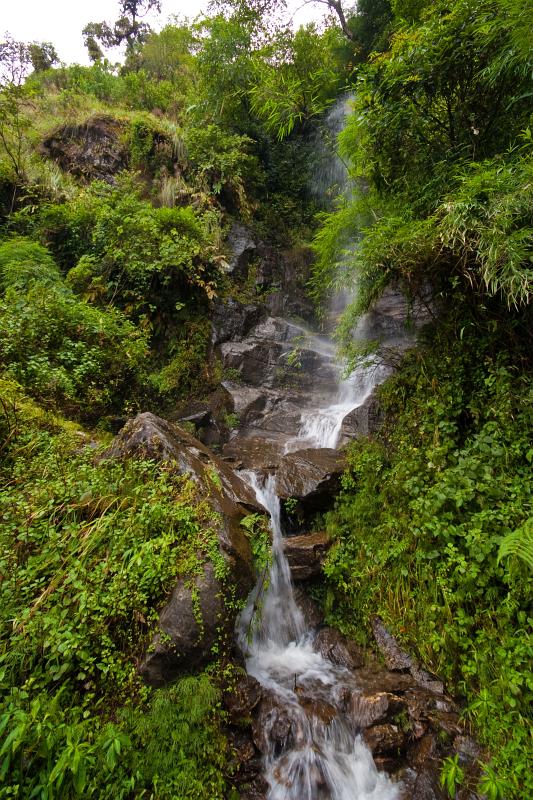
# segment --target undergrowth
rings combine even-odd
[[[533,427],[531,382],[527,368],[527,343],[521,321],[484,320],[483,325],[459,302],[456,317],[441,322],[424,346],[409,353],[397,375],[390,378],[379,393],[386,421],[378,436],[356,442],[349,449],[349,466],[335,510],[328,516],[328,529],[336,542],[325,565],[331,620],[352,631],[376,613],[465,701],[465,714],[488,751],[490,762],[485,765],[484,783],[493,775],[499,787],[489,797],[524,798],[533,790],[528,762],[532,752],[527,710],[532,698],[531,664],[531,570],[533,566],[533,532],[531,470],[533,455],[531,436]]]
[[[162,603],[180,575],[193,574],[214,552],[213,512],[198,499],[195,484],[171,467],[133,460],[122,462],[106,460],[89,436],[68,422],[41,409],[12,379],[1,379],[0,427],[2,491],[0,501],[0,602],[2,622],[0,644],[0,758],[0,797],[39,798],[99,797],[212,798],[222,797],[226,744],[220,730],[219,690],[207,673],[183,679],[167,692],[152,690],[142,684],[135,666],[147,646]]]

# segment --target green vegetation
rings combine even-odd
[[[342,493],[327,525],[336,542],[325,567],[330,618],[363,638],[370,615],[377,613],[466,701],[465,714],[488,750],[479,790],[489,798],[521,798],[532,793],[530,770],[531,738],[527,718],[531,695],[531,590],[532,547],[531,446],[532,421],[530,312],[533,227],[530,55],[526,35],[528,8],[511,0],[476,3],[459,0],[451,4],[394,4],[395,20],[389,31],[389,45],[359,68],[354,110],[341,137],[343,155],[350,163],[354,179],[369,187],[365,194],[341,199],[336,210],[324,216],[315,240],[314,292],[320,299],[346,280],[356,287],[356,301],[347,309],[338,334],[348,356],[362,357],[352,340],[353,323],[390,285],[399,286],[411,301],[431,299],[434,319],[420,343],[380,392],[385,421],[378,435],[352,445]],[[451,797],[464,777],[457,760],[448,759],[442,779]]]
[[[385,420],[380,434],[351,446],[343,488],[327,526],[336,541],[324,570],[329,619],[365,640],[369,616],[376,612],[465,701],[466,715],[487,750],[479,790],[490,800],[519,800],[531,791],[529,772],[530,579],[533,556],[531,497],[531,270],[532,252],[531,1],[507,0],[361,0],[350,13],[339,0],[319,0],[332,17],[294,32],[284,25],[282,0],[218,0],[211,16],[192,23],[173,21],[154,34],[142,16],[159,2],[120,2],[115,23],[89,23],[84,31],[93,66],[58,66],[53,44],[17,42],[7,35],[0,45],[0,588],[0,798],[223,798],[233,791],[221,709],[221,661],[163,691],[142,686],[136,668],[159,610],[178,576],[197,574],[206,559],[220,561],[206,502],[171,466],[101,459],[110,429],[137,410],[174,411],[179,400],[206,400],[222,376],[210,357],[210,304],[218,295],[257,300],[256,264],[237,285],[227,273],[226,234],[237,219],[280,249],[301,250],[314,234],[315,264],[311,291],[319,303],[339,284],[351,284],[357,297],[339,325],[339,339],[349,357],[362,357],[351,341],[354,322],[392,284],[413,301],[431,299],[433,323],[380,394]],[[356,188],[326,212],[309,193],[313,134],[336,99],[348,91],[354,98],[340,147]],[[259,571],[266,572],[271,554],[263,522],[253,514],[244,521]],[[442,783],[451,796],[464,780],[462,766],[453,757],[444,764]],[[126,45],[125,64],[111,64],[101,50]],[[239,421],[226,411],[219,422],[231,428]],[[287,366],[297,369],[300,355],[296,347]]]
[[[0,647],[2,797],[128,797],[154,791],[158,797],[222,798],[225,741],[220,732],[219,691],[207,674],[181,680],[168,694],[149,690],[141,682],[134,664],[148,644],[160,604],[180,574],[190,575],[213,551],[212,519],[206,504],[198,501],[194,484],[170,466],[161,467],[149,462],[101,460],[101,454],[89,446],[89,437],[73,425],[42,411],[12,379],[1,381],[2,493],[0,504],[2,633]]]
[[[529,671],[532,644],[528,640],[533,529],[531,480],[533,417],[532,388],[519,367],[527,357],[520,325],[512,329],[494,318],[485,330],[463,304],[451,319],[443,320],[428,343],[407,357],[399,373],[387,382],[380,395],[388,423],[376,440],[362,440],[350,448],[348,471],[336,509],[329,517],[328,528],[337,541],[325,567],[334,619],[345,625],[354,620],[367,621],[376,612],[417,651],[425,663],[467,700],[467,715],[492,751],[492,767],[501,777],[504,797],[524,796],[531,776],[526,763],[531,740],[526,721],[533,688]]]

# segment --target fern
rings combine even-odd
[[[533,517],[531,517],[521,526],[511,533],[505,536],[501,541],[498,556],[498,562],[505,558],[516,556],[526,563],[529,568],[533,570]]]

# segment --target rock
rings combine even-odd
[[[437,743],[435,735],[431,733],[428,733],[423,736],[409,749],[408,758],[410,764],[416,768],[420,768],[432,761],[437,759]]]
[[[225,509],[231,514],[235,514],[235,505],[239,504],[253,511],[262,510],[251,488],[222,460],[218,458],[201,442],[183,429],[149,412],[145,412],[130,420],[114,440],[104,457],[109,458],[127,458],[134,457],[157,461],[170,461],[177,465],[182,474],[189,474],[191,478],[205,488],[218,502],[221,512]]]
[[[241,341],[226,341],[219,346],[221,356],[224,369],[239,373],[241,380],[253,386],[271,388],[275,385],[279,368],[279,362],[283,349],[283,344],[275,342],[268,342],[252,339]]]
[[[357,692],[350,692],[349,696],[346,703],[346,711],[356,726],[362,729],[384,720],[389,710],[389,695],[385,692],[379,692],[373,695],[370,695]]]
[[[319,532],[284,538],[283,547],[288,561],[292,576],[295,581],[308,579],[321,573],[322,566],[327,550],[331,544],[325,532]]]
[[[256,749],[250,736],[248,731],[240,730],[231,730],[228,735],[228,742],[231,748],[239,769],[242,769],[243,765],[247,765],[256,755]]]
[[[379,725],[374,725],[365,729],[363,733],[363,739],[373,754],[383,755],[391,753],[395,754],[406,749],[407,743],[407,736],[399,726],[391,724],[383,724]]]
[[[250,469],[265,474],[275,470],[281,459],[284,440],[274,441],[260,437],[242,437],[238,435],[225,444],[222,452],[223,458],[235,469]]]
[[[342,422],[340,438],[340,445],[346,444],[350,441],[375,433],[379,428],[383,418],[378,399],[375,394],[371,394],[363,403],[348,414]]]
[[[444,689],[443,683],[429,673],[420,668],[415,659],[399,646],[396,640],[387,629],[380,618],[376,616],[371,619],[371,625],[375,640],[389,670],[409,671],[416,683],[432,692],[443,693]]]
[[[476,763],[483,758],[483,753],[482,749],[472,737],[462,734],[460,734],[454,737],[453,746],[454,750],[459,756],[459,761],[464,765],[471,765]]]
[[[402,650],[394,638],[387,629],[379,617],[375,616],[371,619],[371,625],[374,637],[380,651],[384,658],[388,670],[409,671],[415,662],[409,654]]]
[[[220,582],[215,578],[213,565],[208,561],[204,566],[202,573],[192,579],[196,596],[194,603],[190,577],[179,580],[172,593],[170,600],[161,612],[158,625],[159,631],[153,638],[149,651],[143,660],[139,671],[146,683],[155,687],[161,687],[176,679],[181,672],[196,670],[209,661],[212,655],[211,650],[219,635],[218,629],[224,609]]]
[[[176,421],[179,423],[192,423],[196,429],[205,427],[211,422],[211,410],[207,402],[193,401],[182,408],[176,416]]]
[[[355,337],[370,340],[377,340],[384,348],[394,348],[401,353],[414,344],[417,331],[430,320],[432,315],[430,294],[424,300],[419,298],[412,302],[396,287],[391,286],[385,290],[378,301],[374,304],[372,309],[360,319],[355,332]]]
[[[412,800],[445,800],[446,795],[439,785],[438,775],[428,770],[424,770],[417,776],[413,790],[412,796]]]
[[[442,697],[438,694],[418,686],[416,686],[404,693],[403,699],[411,722],[411,726],[415,737],[419,738],[425,734],[429,728],[436,731],[443,731],[449,735],[461,734],[461,727],[459,723],[459,715],[452,701],[443,702]]]
[[[181,474],[188,474],[197,485],[199,495],[208,501],[214,513],[212,525],[218,539],[219,551],[228,569],[227,582],[234,587],[236,598],[244,599],[253,586],[254,576],[249,542],[240,523],[247,509],[261,510],[252,491],[224,462],[217,458],[200,442],[182,429],[150,413],[144,413],[129,421],[113,442],[104,458],[136,458],[173,462]],[[221,636],[233,630],[237,612],[235,608],[226,606],[224,600],[229,590],[215,575],[212,563],[206,558],[200,574],[179,579],[167,604],[160,614],[158,630],[140,666],[140,672],[147,682],[155,686],[161,686],[176,678],[181,672],[199,668],[211,659],[213,646]]]
[[[224,707],[228,713],[230,723],[236,725],[243,724],[251,714],[261,700],[263,691],[261,686],[257,680],[251,676],[247,675],[243,675],[229,691],[229,689],[224,693],[223,700]]]
[[[223,300],[217,300],[213,302],[211,318],[212,324],[212,343],[215,345],[231,341],[241,341],[266,315],[265,308],[257,304],[243,304],[232,298],[227,298]]]
[[[250,230],[240,223],[234,222],[228,235],[227,242],[230,254],[227,271],[233,274],[237,278],[245,278],[247,274],[250,261],[256,252],[257,246]]]
[[[290,747],[293,739],[293,720],[290,714],[290,708],[283,705],[281,700],[273,695],[266,695],[261,702],[258,712],[254,720],[252,728],[254,742],[259,751],[264,755],[269,752],[270,743],[276,744],[281,748]]]
[[[281,461],[276,478],[276,490],[281,499],[295,498],[300,500],[308,512],[325,511],[331,504],[334,495],[340,487],[340,478],[344,468],[344,457],[335,450],[327,448],[321,449],[308,448],[286,454]]]
[[[315,650],[321,654],[326,659],[339,666],[352,670],[363,665],[364,661],[364,657],[362,651],[355,643],[350,641],[334,628],[326,627],[320,630],[316,636],[313,645]]]
[[[173,422],[183,426],[183,422],[195,426],[195,434],[202,443],[208,447],[219,447],[230,437],[230,430],[227,424],[228,415],[233,412],[233,402],[230,393],[226,391],[225,387],[221,386],[203,401],[192,400],[178,407],[176,411],[169,419]]]
[[[269,791],[269,785],[267,780],[261,775],[259,775],[249,784],[239,785],[239,794],[240,800],[267,800],[267,796]],[[262,765],[259,765],[260,770]]]
[[[332,705],[321,699],[316,697],[308,697],[303,693],[298,692],[300,704],[306,714],[310,718],[315,718],[325,725],[329,725],[337,716],[338,712]]]
[[[128,153],[123,141],[124,124],[118,120],[106,115],[97,115],[78,125],[66,125],[56,130],[43,141],[39,148],[40,154],[57,162],[62,169],[77,177],[89,182],[96,179],[112,182],[116,174],[128,167]]]
[[[412,677],[409,673],[390,672],[379,668],[379,665],[370,663],[370,665],[357,670],[357,678],[358,684],[363,691],[368,694],[372,694],[381,691],[385,691],[389,693],[403,695],[405,692],[417,687]]]
[[[306,623],[309,628],[316,628],[323,622],[324,616],[323,612],[315,601],[311,599],[301,586],[294,586],[294,599],[303,616]]]
[[[228,308],[221,307],[221,322],[214,321],[214,338],[218,342],[216,350],[219,354],[225,371],[239,372],[241,381],[263,390],[276,388],[283,394],[296,388],[331,395],[331,391],[335,386],[340,372],[331,343],[325,343],[324,338],[311,333],[302,325],[277,317],[266,317],[251,329],[240,322],[247,309],[256,307],[245,307],[235,301],[227,301]],[[230,336],[229,332],[234,329],[237,334]]]

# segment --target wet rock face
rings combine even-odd
[[[408,740],[406,733],[397,725],[389,724],[374,725],[366,729],[363,734],[363,738],[365,742],[374,755],[393,755],[397,756],[406,749]]]
[[[362,404],[346,415],[342,423],[340,442],[340,446],[359,438],[371,435],[377,431],[382,423],[382,414],[379,402],[375,394],[371,394]]]
[[[288,537],[283,541],[284,552],[288,562],[293,580],[298,581],[305,580],[320,574],[327,551],[331,544],[325,532],[318,532]]]
[[[399,800],[446,800],[439,783],[440,767],[443,758],[458,753],[462,765],[473,774],[477,768],[478,759],[483,757],[481,751],[462,729],[458,711],[451,699],[440,693],[420,686],[410,671],[385,669],[367,654],[368,665],[361,667],[362,653],[357,645],[332,628],[322,628],[315,633],[313,647],[327,659],[347,670],[353,677],[353,683],[326,700],[312,678],[295,686],[302,712],[307,719],[329,726],[339,713],[345,715],[354,734],[359,732],[372,753],[378,769],[386,772],[400,784]],[[243,796],[265,800],[257,782],[261,766],[259,755],[272,754],[272,748],[282,753],[287,747],[298,748],[302,732],[302,718],[278,696],[264,688],[256,691],[253,679],[250,687],[236,687],[237,707],[242,708],[245,724],[238,729],[242,739],[240,747],[247,760],[242,762],[239,771],[243,782],[250,781],[250,793]],[[457,797],[461,800],[480,800],[467,789]],[[413,658],[403,651],[402,659],[397,664]]]
[[[214,345],[232,341],[241,341],[266,315],[266,310],[260,304],[243,304],[232,298],[227,298],[223,300],[218,300],[213,303],[211,316],[212,322],[212,341]]]
[[[89,181],[97,179],[112,182],[115,175],[128,167],[128,153],[121,139],[123,125],[117,120],[104,114],[93,117],[83,124],[63,126],[45,139],[40,146],[41,155],[56,161],[62,169],[79,178]]]
[[[283,705],[280,699],[274,695],[265,692],[252,726],[253,741],[259,752],[264,755],[268,753],[272,742],[277,743],[280,747],[285,747],[294,737],[293,722],[288,707]]]
[[[144,413],[129,421],[104,456],[108,458],[136,458],[172,462],[182,474],[190,475],[198,486],[199,496],[208,498],[214,512],[212,524],[218,539],[219,549],[228,569],[227,583],[234,585],[237,598],[245,598],[255,583],[250,546],[240,522],[247,508],[256,511],[261,510],[251,489],[222,461],[218,459],[200,442],[182,429],[150,413]],[[185,577],[178,581],[169,600],[160,615],[158,628],[148,652],[143,658],[140,671],[146,681],[155,686],[161,686],[176,678],[181,672],[199,668],[211,659],[213,646],[223,632],[232,632],[237,611],[224,605],[229,589],[216,577],[211,562],[206,559],[201,573],[192,579]]]
[[[318,652],[326,659],[337,665],[352,670],[362,666],[364,662],[364,657],[362,651],[355,642],[349,640],[334,628],[326,627],[320,630],[317,634],[314,641],[314,649]]]
[[[230,723],[237,725],[250,718],[252,712],[260,702],[263,695],[263,689],[257,680],[251,676],[247,675],[243,675],[236,683],[234,687],[224,695],[224,706],[228,714]]]
[[[317,628],[323,623],[324,617],[323,612],[315,601],[310,598],[309,596],[301,586],[294,586],[294,595],[295,601],[302,614],[307,625],[311,629]]]
[[[301,501],[305,508],[310,512],[326,510],[329,506],[333,497],[340,486],[340,477],[343,471],[345,462],[343,457],[338,451],[327,448],[318,449],[312,448],[307,448],[284,455],[280,463],[276,477],[276,490],[281,499],[295,498]]]

